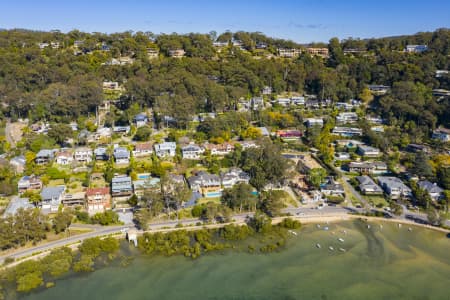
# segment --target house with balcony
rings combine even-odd
[[[96,160],[99,161],[105,161],[109,160],[109,156],[107,152],[107,148],[105,147],[97,147],[94,151],[94,155]]]
[[[324,124],[324,122],[322,118],[307,118],[304,123],[305,123],[308,128],[314,127],[316,126],[322,128]]]
[[[308,53],[313,56],[318,56],[324,58],[328,58],[329,56],[329,49],[327,48],[321,48],[309,47],[306,49],[307,53]]]
[[[133,117],[133,122],[136,126],[138,128],[147,125],[149,123],[149,119],[147,115],[144,113],[140,113]]]
[[[112,178],[111,185],[111,195],[113,200],[116,207],[128,206],[126,202],[133,194],[133,190],[131,177],[123,175],[119,175]]]
[[[155,154],[160,158],[170,157],[174,157],[176,154],[176,143],[174,142],[162,142],[164,143],[155,144],[154,146]]]
[[[403,181],[396,177],[385,176],[381,176],[377,178],[379,184],[383,189],[386,194],[392,199],[406,198],[410,198],[412,195],[412,190],[402,182]]]
[[[377,148],[365,145],[358,145],[357,151],[356,151],[360,156],[367,157],[377,157],[381,155],[381,151]]]
[[[359,189],[363,194],[368,195],[379,195],[383,194],[383,189],[374,182],[371,177],[367,176],[368,175],[364,175],[362,176],[357,176],[356,179],[358,180],[359,184]]]
[[[250,178],[249,174],[245,172],[241,169],[239,168],[230,168],[228,171],[221,173],[221,179],[223,188],[231,188],[235,185],[240,183],[244,183],[248,184],[250,180]]]
[[[130,162],[130,153],[128,149],[123,147],[117,147],[116,149],[115,147],[113,154],[116,164],[129,164]]]
[[[375,95],[383,95],[387,93],[390,89],[390,86],[380,85],[372,84],[374,85],[368,85],[368,88],[371,93]]]
[[[211,174],[204,171],[200,171],[195,175],[188,178],[187,180],[190,187],[193,192],[197,192],[201,194],[205,197],[220,197],[222,192],[221,181],[220,177],[214,174]]]
[[[100,187],[98,188],[88,188],[86,191],[86,208],[89,214],[94,214],[98,212],[102,212],[106,210],[111,209],[111,198],[110,189],[107,187]]]
[[[169,56],[175,58],[180,58],[184,57],[186,52],[185,51],[184,49],[172,49],[170,50],[169,51]]]
[[[428,46],[426,45],[407,45],[404,51],[408,53],[420,53],[424,52],[428,50]]]
[[[151,155],[153,152],[153,144],[150,142],[146,142],[148,143],[139,143],[134,146],[133,155],[135,157],[146,157],[151,156]]]
[[[76,148],[74,152],[74,160],[80,163],[90,163],[92,160],[93,155],[93,151],[90,148],[86,147],[79,147],[81,148]]]
[[[190,144],[181,148],[182,154],[183,159],[200,159],[201,155],[203,154],[205,150],[204,148],[194,144]]]
[[[72,164],[74,160],[72,152],[65,150],[66,151],[61,151],[56,153],[55,156],[55,160],[56,164],[61,165],[70,165]]]
[[[23,176],[18,182],[18,193],[21,194],[28,191],[34,192],[32,191],[39,191],[43,188],[43,184],[40,178],[34,175],[30,175],[32,176]]]
[[[279,57],[288,58],[294,58],[300,56],[301,52],[302,52],[301,49],[291,48],[286,48],[288,49],[283,48],[279,48],[278,51],[278,55]]]
[[[129,133],[131,128],[129,127],[131,126],[114,126],[113,129],[113,133],[120,134],[127,134]]]
[[[298,130],[277,130],[275,135],[283,141],[293,141],[300,140],[302,136],[302,132]]]
[[[349,171],[351,172],[363,174],[370,174],[375,175],[384,174],[388,171],[386,163],[379,161],[376,161],[372,162],[351,162],[348,166]]]
[[[35,159],[35,163],[38,165],[42,165],[47,164],[54,159],[54,154],[56,151],[57,150],[47,149],[41,149],[36,155]]]
[[[346,137],[362,136],[362,129],[358,128],[350,127],[339,127],[337,126],[333,128],[332,132],[334,135],[338,135]]]
[[[417,182],[417,186],[421,189],[426,191],[429,195],[430,197],[433,201],[437,201],[441,199],[444,195],[443,192],[445,191],[435,183],[429,182],[431,181],[423,180],[425,181],[421,181]]]
[[[205,144],[204,147],[210,151],[211,155],[224,156],[234,151],[235,148],[233,143],[225,142],[221,144]]]
[[[84,207],[85,205],[85,192],[81,191],[82,192],[69,193],[65,193],[62,200],[62,204],[66,207]]]
[[[349,124],[354,123],[358,121],[358,115],[354,112],[340,112],[336,117],[336,122],[343,124]]]
[[[44,187],[40,193],[41,197],[41,201],[39,205],[41,208],[43,213],[54,213],[58,211],[59,207],[62,203],[62,200],[65,194],[66,188],[64,185],[60,185],[62,186],[50,187]]]

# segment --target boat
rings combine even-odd
[[[398,226],[400,229],[402,226],[402,224],[399,223]]]
[[[380,223],[380,229],[383,229],[383,227]]]
[[[317,243],[316,246],[316,247],[320,249],[321,247],[321,245]]]
[[[334,251],[334,248],[331,246],[329,246],[329,250],[332,251]]]
[[[320,224],[315,225],[318,227],[316,228],[320,228]]]
[[[370,229],[371,228],[370,225],[367,225],[367,229]]]
[[[346,236],[347,232],[346,229],[345,231],[344,229],[343,232]]]
[[[297,233],[291,230],[289,230],[289,234],[290,233],[294,235],[297,236]]]
[[[411,226],[410,228],[409,226],[408,231],[410,231],[411,233],[412,229]]]
[[[329,228],[330,227],[326,226],[323,228],[325,231],[329,230]]]
[[[347,251],[343,248],[340,248],[338,249],[342,252],[346,252]]]
[[[344,241],[344,239],[342,238],[338,238],[338,242],[339,241],[343,243]]]

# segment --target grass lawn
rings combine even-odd
[[[83,191],[83,187],[81,182],[79,181],[73,181],[75,182],[71,182],[67,185],[68,189],[68,192],[71,193],[81,192]]]
[[[204,197],[199,199],[198,198],[197,204],[201,204],[211,202],[218,204],[222,203],[220,201],[221,198],[219,197],[207,197],[209,198]]]
[[[373,195],[375,196],[365,196],[365,197],[369,203],[370,203],[374,206],[378,207],[380,205],[384,206],[382,207],[388,206],[388,203],[383,196],[377,196]]]

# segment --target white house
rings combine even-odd
[[[163,143],[155,144],[154,147],[155,152],[157,156],[161,158],[164,157],[174,157],[176,153],[176,143],[174,142],[165,142]]]
[[[199,159],[202,154],[203,154],[205,150],[201,147],[197,145],[193,144],[190,144],[181,148],[182,154],[183,159]]]
[[[424,52],[428,50],[428,46],[426,45],[407,45],[405,49],[405,52],[412,53],[420,53]]]
[[[411,197],[412,193],[411,189],[402,182],[399,178],[395,177],[389,177],[381,176],[377,178],[379,184],[383,189],[390,197],[392,199],[397,199],[401,197]]]
[[[249,183],[250,177],[247,173],[243,171],[239,168],[231,168],[226,172],[222,173],[221,176],[222,184],[224,188],[230,188],[239,183]]]
[[[86,163],[88,163],[92,161],[93,152],[90,148],[84,147],[79,148],[75,149],[74,154],[74,159],[79,162]]]
[[[133,152],[133,156],[136,157],[141,157],[150,156],[153,152],[153,147],[152,143],[148,142],[149,143],[140,143],[135,145],[135,148]]]
[[[52,187],[45,187],[41,192],[41,197],[40,208],[41,206],[43,212],[46,213],[53,212],[57,212],[64,196],[65,190],[66,189],[64,185],[60,186]]]
[[[430,182],[425,180],[426,181],[419,181],[417,184],[421,189],[426,191],[430,196],[432,200],[436,201],[440,199],[443,195],[443,191],[445,191],[441,188],[435,183]]]
[[[305,121],[306,126],[309,128],[315,126],[323,127],[324,123],[323,119],[321,118],[307,118]]]
[[[340,112],[336,117],[336,121],[339,123],[355,123],[357,120],[358,122],[358,115],[354,112]]]
[[[73,160],[74,160],[73,155],[71,152],[67,151],[62,151],[55,154],[55,160],[58,165],[68,165],[72,164]]]

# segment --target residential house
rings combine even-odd
[[[157,49],[151,48],[147,48],[147,55],[148,59],[151,59],[158,58],[159,54],[159,51]]]
[[[327,48],[317,48],[309,47],[306,49],[309,54],[315,56],[319,56],[323,58],[328,58],[329,54],[329,49]]]
[[[365,175],[361,176],[357,176],[356,179],[358,180],[359,184],[359,189],[363,194],[368,195],[383,194],[383,189],[374,182],[369,176]]]
[[[374,174],[372,175],[385,174],[387,171],[387,167],[386,163],[380,161],[377,161],[373,162],[351,162],[348,166],[349,171],[364,174]]]
[[[173,50],[169,50],[169,56],[175,58],[181,58],[185,56],[185,50],[183,49],[171,49]]]
[[[220,197],[222,191],[221,184],[221,180],[219,176],[202,171],[200,171],[195,175],[188,178],[188,182],[190,187],[192,191],[201,193],[205,197]]]
[[[382,126],[373,126],[369,128],[371,129],[370,130],[374,132],[381,133],[385,132],[384,131],[384,127]]]
[[[140,143],[135,145],[135,148],[133,152],[133,156],[136,157],[142,157],[151,156],[151,155],[153,152],[153,144],[150,142],[146,142],[148,143]]]
[[[245,150],[251,148],[257,148],[260,146],[254,141],[240,141],[239,144],[241,145],[243,150]]]
[[[121,175],[112,178],[111,187],[111,194],[116,206],[124,203],[125,202],[132,196],[133,192],[132,182],[131,177],[123,175]]]
[[[305,105],[305,97],[301,96],[297,96],[295,97],[291,97],[291,103],[294,105]]]
[[[117,147],[116,149],[115,147],[113,154],[116,164],[129,164],[130,160],[130,153],[127,148],[121,147]]]
[[[81,148],[76,148],[74,152],[74,160],[80,163],[90,163],[92,160],[93,152],[90,148],[86,147],[79,147]]]
[[[60,185],[62,186],[50,187],[44,187],[41,192],[41,199],[40,206],[43,212],[46,213],[53,212],[57,212],[64,196],[66,188],[64,185]]]
[[[320,189],[323,195],[330,196],[344,196],[345,192],[344,188],[343,188],[342,184],[341,184],[334,182],[329,182],[329,183],[322,186],[321,187]]]
[[[358,145],[357,152],[360,155],[364,157],[377,157],[381,155],[381,153],[379,149],[377,148],[365,145]]]
[[[358,147],[360,145],[364,145],[364,143],[360,141],[354,140],[350,140],[344,139],[346,140],[336,140],[335,142],[336,146],[339,146],[344,147],[347,149],[354,149]]]
[[[368,88],[371,93],[375,95],[383,95],[387,93],[390,89],[390,86],[380,85],[368,85]]]
[[[176,153],[176,143],[174,142],[165,142],[163,143],[156,144],[155,143],[154,148],[156,154],[159,158],[170,157],[174,157]]]
[[[107,187],[102,187],[98,188],[88,188],[86,191],[86,208],[89,214],[94,214],[98,212],[102,212],[111,208],[111,200],[110,189]]]
[[[140,113],[133,117],[133,122],[136,126],[138,128],[146,125],[147,123],[148,125],[149,120],[148,116],[144,113]]]
[[[204,147],[210,151],[211,155],[223,156],[228,154],[234,151],[235,148],[233,144],[228,142],[225,142],[221,144],[205,144]]]
[[[358,115],[354,112],[341,112],[336,116],[336,120],[338,123],[345,124],[354,123],[358,121]]]
[[[298,130],[279,130],[277,131],[276,132],[276,136],[280,138],[281,140],[286,141],[292,141],[301,139],[302,135],[302,132]]]
[[[250,178],[249,174],[243,171],[242,169],[238,168],[230,168],[228,171],[221,173],[221,179],[223,187],[224,188],[230,188],[237,184],[241,183],[245,183],[248,184],[250,179]]]
[[[204,148],[194,144],[190,144],[181,148],[182,154],[183,159],[200,159],[200,157],[204,152],[205,151]]]
[[[432,200],[437,201],[443,197],[443,192],[445,191],[441,188],[435,183],[433,183],[429,181],[423,180],[425,181],[421,181],[417,182],[418,187],[427,192]]]
[[[435,139],[439,140],[443,142],[450,142],[450,129],[444,128],[437,128],[437,129],[433,131],[432,138]]]
[[[109,156],[107,152],[107,148],[105,147],[97,147],[94,151],[95,159],[98,161],[105,161],[109,160]]]
[[[305,121],[306,126],[309,128],[317,126],[319,127],[323,127],[324,123],[323,119],[321,118],[307,118]]]
[[[426,45],[407,45],[405,49],[405,52],[410,53],[420,53],[424,52],[428,50],[428,46]]]
[[[130,126],[114,126],[113,128],[113,132],[119,134],[128,134],[130,131]]]
[[[362,136],[362,129],[358,128],[350,127],[340,127],[336,126],[332,131],[333,134],[347,137]]]
[[[335,107],[338,109],[350,110],[354,107],[353,104],[345,102],[337,102],[336,104],[335,102]]]
[[[18,190],[19,194],[21,194],[28,191],[39,191],[43,188],[43,184],[40,178],[36,176],[32,175],[30,176],[23,176],[18,182]]]
[[[104,81],[103,84],[103,90],[120,90],[120,87],[118,82],[108,81]]]
[[[428,147],[424,145],[414,144],[410,144],[406,146],[406,151],[414,153],[422,152],[427,153],[431,152],[430,151],[429,147]]]
[[[396,177],[389,177],[381,176],[377,178],[379,184],[383,189],[387,195],[389,195],[391,199],[397,199],[403,197],[411,197],[412,193],[411,189],[402,182],[403,181]]]
[[[68,165],[72,164],[73,160],[73,153],[67,150],[65,151],[61,151],[56,153],[55,156],[55,162],[60,165]]]
[[[278,51],[278,56],[286,58],[293,58],[298,57],[301,53],[301,49],[289,48],[290,49],[279,48]]]
[[[448,70],[436,70],[435,73],[435,77],[438,78],[445,76],[450,73],[449,72]]]
[[[277,99],[272,101],[273,103],[277,103],[279,105],[283,106],[287,107],[285,106],[290,106],[291,102],[291,99],[289,98],[279,98]]]
[[[344,152],[336,152],[335,155],[334,154],[336,160],[349,160],[351,158],[350,153]]]
[[[32,203],[29,202],[29,198],[23,198],[15,197],[13,198],[12,198],[4,212],[4,216],[13,215],[17,213],[19,209],[31,209],[35,207]]]
[[[159,178],[152,178],[150,177],[146,179],[141,179],[133,181],[134,194],[140,199],[144,194],[145,192],[152,191],[159,191],[161,187]]]
[[[252,98],[251,98],[247,105],[248,106],[247,108],[252,110],[256,110],[263,109],[264,107],[264,101],[262,97],[254,97]]]
[[[80,191],[82,192],[69,193],[65,193],[62,200],[62,204],[66,207],[71,207],[80,206],[84,207],[85,205],[85,194],[87,193]]]
[[[385,120],[382,118],[378,116],[366,116],[366,118],[365,118],[368,123],[381,125],[385,123]]]
[[[41,149],[36,155],[35,160],[36,164],[41,165],[49,163],[54,157],[55,150],[45,149]]]
[[[20,174],[24,172],[26,161],[25,157],[22,155],[12,158],[9,162],[10,164],[16,174]]]

